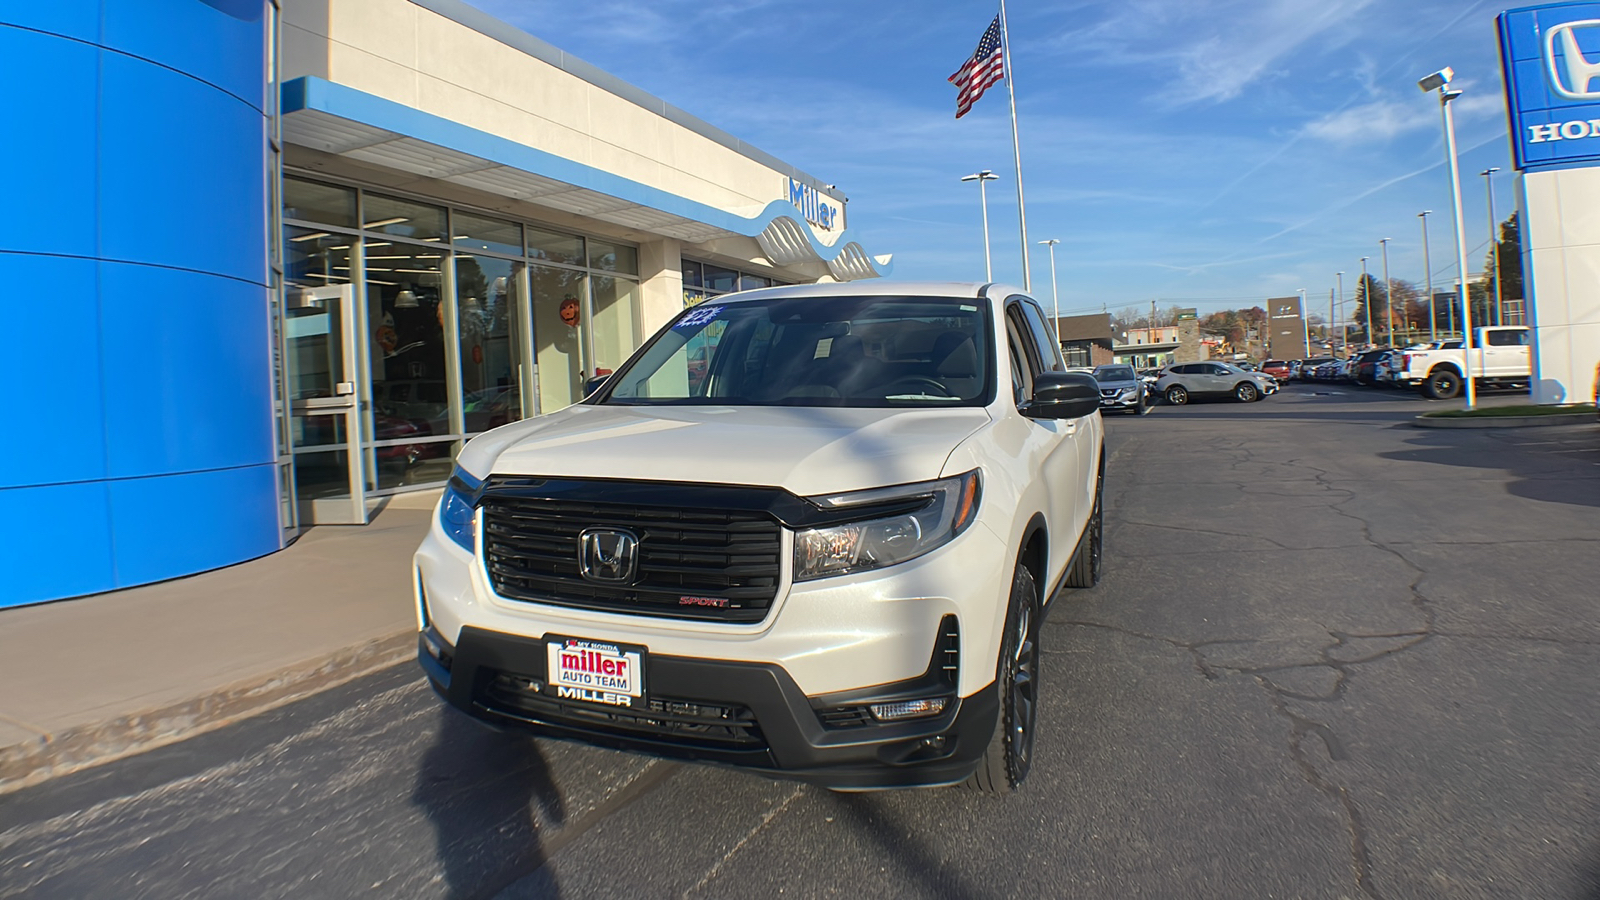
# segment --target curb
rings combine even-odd
[[[415,656],[417,643],[415,631],[408,630],[352,646],[249,680],[227,685],[211,693],[165,706],[69,729],[28,742],[0,748],[0,796],[66,774],[180,741],[311,695],[407,660]]]
[[[1596,420],[1596,413],[1585,411],[1576,413],[1529,416],[1433,417],[1424,414],[1416,417],[1413,423],[1414,427],[1433,428],[1498,428],[1539,427],[1590,423]]]

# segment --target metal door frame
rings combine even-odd
[[[301,530],[310,525],[333,524],[365,525],[368,519],[363,461],[358,383],[357,329],[354,284],[343,284],[300,290],[291,294],[290,308],[299,308],[320,303],[338,303],[342,370],[335,377],[332,396],[290,401],[290,416],[344,416],[344,446],[347,462],[348,497],[312,498],[309,521],[304,509],[299,511],[298,519]],[[291,456],[301,448],[292,446]],[[298,508],[298,487],[296,483],[296,503]]]

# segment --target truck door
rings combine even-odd
[[[1482,348],[1484,377],[1503,377],[1531,376],[1531,365],[1528,330],[1521,328],[1494,328],[1483,330],[1484,343]]]

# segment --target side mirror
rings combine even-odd
[[[1099,383],[1089,374],[1070,372],[1045,372],[1036,377],[1032,397],[1020,411],[1029,418],[1048,419],[1078,419],[1089,415],[1099,410],[1100,396]]]
[[[606,382],[610,376],[608,372],[607,374],[589,378],[584,382],[583,395],[586,398],[594,395]]]

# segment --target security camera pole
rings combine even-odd
[[[1419,88],[1425,92],[1438,91],[1446,140],[1447,160],[1451,184],[1459,273],[1459,301],[1462,309],[1464,382],[1466,409],[1475,408],[1475,387],[1473,371],[1473,341],[1465,240],[1462,222],[1462,205],[1460,175],[1453,118],[1450,102],[1461,95],[1462,91],[1449,89],[1449,84],[1454,75],[1453,68],[1445,68],[1418,81]]]

